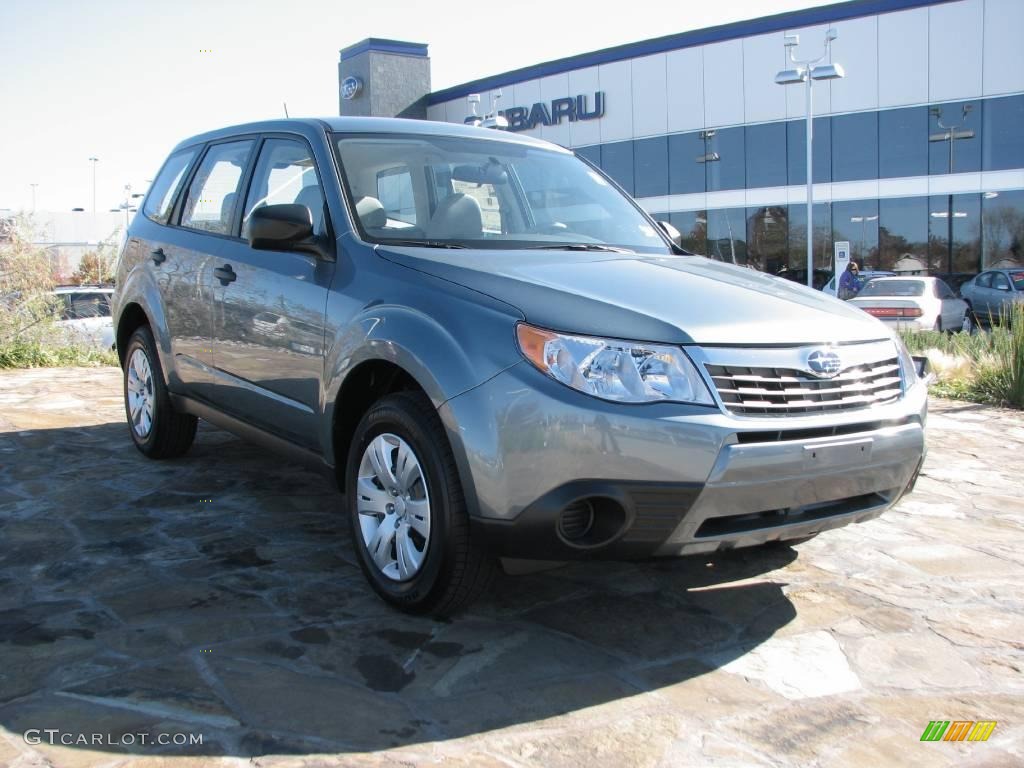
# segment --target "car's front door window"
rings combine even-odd
[[[246,237],[248,224],[253,211],[265,205],[288,204],[298,204],[306,206],[310,212],[314,235],[325,234],[324,197],[312,155],[308,147],[302,141],[272,137],[263,144],[246,200],[242,229],[242,236]]]

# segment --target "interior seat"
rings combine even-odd
[[[440,204],[426,227],[427,237],[433,239],[451,239],[455,238],[480,239],[483,235],[482,210],[479,203],[475,198],[463,193],[455,193],[444,199]]]

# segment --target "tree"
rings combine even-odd
[[[89,251],[83,255],[77,269],[71,278],[71,283],[76,285],[100,283],[101,284],[112,283],[114,279],[113,266],[115,265],[110,253],[103,253],[107,249],[102,246],[98,251]]]

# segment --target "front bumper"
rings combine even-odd
[[[456,455],[474,524],[498,555],[525,559],[634,558],[706,552],[807,536],[835,527],[877,517],[913,485],[925,450],[926,388],[918,384],[896,403],[859,411],[786,418],[738,418],[715,408],[670,404],[622,405],[591,398],[554,382],[523,362],[473,390],[446,402],[440,410]],[[580,499],[605,499],[622,510],[608,535],[596,541],[569,541],[557,525],[563,509]]]

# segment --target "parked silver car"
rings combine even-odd
[[[883,324],[858,309],[789,281],[688,254],[606,176],[561,147],[516,134],[434,122],[357,118],[270,121],[221,130],[186,140],[175,149],[151,186],[119,260],[114,314],[130,437],[142,454],[157,459],[179,456],[193,443],[197,416],[326,469],[338,479],[357,557],[371,586],[387,601],[409,611],[448,614],[484,589],[499,557],[551,560],[671,556],[800,539],[881,514],[914,485],[923,456],[927,393],[904,346]]]
[[[878,318],[895,330],[931,330],[952,332],[971,329],[972,321],[965,301],[956,297],[946,283],[939,278],[923,276],[881,277],[871,279],[849,303]]]
[[[980,321],[990,324],[999,322],[1001,316],[1008,312],[1013,302],[1024,302],[1024,268],[989,270],[976,276],[961,286],[961,295],[969,304],[974,314]]]

